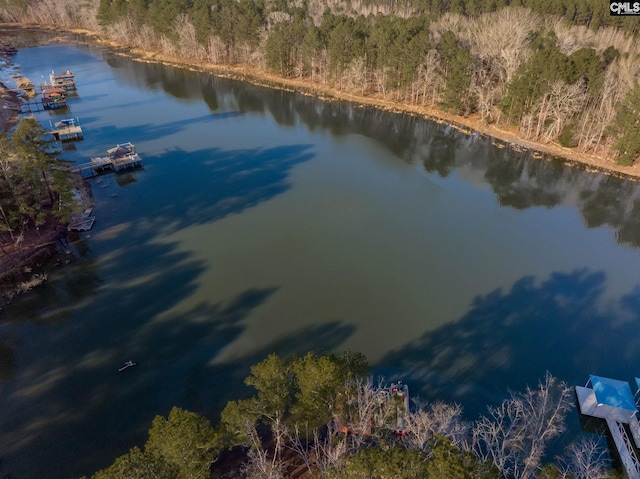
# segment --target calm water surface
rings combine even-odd
[[[512,389],[533,385],[548,371],[571,384],[582,384],[590,373],[630,380],[640,373],[638,324],[640,311],[640,192],[636,183],[568,167],[558,160],[541,160],[425,120],[312,98],[166,67],[138,63],[87,46],[57,45],[21,50],[15,58],[22,73],[37,83],[52,70],[72,69],[79,85],[66,111],[37,113],[44,127],[61,118],[78,117],[86,138],[63,151],[62,157],[79,164],[121,142],[135,142],[145,169],[93,179],[96,227],[70,246],[69,264],[52,272],[46,285],[13,302],[0,315],[0,473],[16,478],[73,478],[109,465],[114,457],[143,442],[152,418],[176,405],[207,415],[214,421],[227,400],[248,393],[241,382],[251,366],[272,351],[284,355],[352,349],[365,353],[377,372],[389,380],[405,379],[415,396],[461,402],[472,419]],[[117,372],[127,359],[139,362],[135,369]]]

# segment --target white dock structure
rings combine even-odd
[[[640,424],[638,420],[638,409],[635,399],[628,382],[591,375],[585,387],[575,386],[580,412],[584,415],[604,419],[606,423],[620,458],[627,479],[640,479],[640,462],[638,456],[638,449],[640,449]],[[639,389],[640,387],[640,378],[635,378]]]
[[[65,119],[56,122],[49,132],[50,132],[57,141],[66,141],[79,140],[83,138],[83,132],[77,119]]]
[[[90,176],[95,176],[102,172],[111,171],[118,172],[130,168],[136,168],[142,166],[142,160],[136,151],[135,146],[129,142],[127,143],[119,144],[115,147],[107,150],[107,156],[95,157],[91,158],[90,162],[78,165],[73,168],[73,171],[78,172],[84,175],[87,171]]]
[[[49,76],[49,83],[45,86],[58,87],[62,88],[66,90],[72,90],[76,89],[75,78],[74,74],[70,70],[60,73],[56,73],[52,70]]]

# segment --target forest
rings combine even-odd
[[[563,454],[551,461],[545,459],[548,446],[563,433],[567,413],[573,410],[572,389],[549,374],[534,387],[519,393],[513,393],[497,406],[488,407],[485,415],[474,421],[465,420],[461,406],[442,402],[424,403],[417,398],[407,401],[409,390],[401,383],[387,385],[381,380],[373,382],[365,356],[352,352],[319,355],[310,352],[304,356],[285,359],[273,354],[252,367],[245,383],[254,392],[245,398],[228,402],[215,427],[203,416],[175,407],[165,416],[156,416],[151,425],[146,443],[142,448],[135,446],[108,467],[92,475],[90,479],[262,478],[267,479],[301,478],[342,479],[497,479],[501,478],[602,479],[618,477],[609,466],[606,455],[594,436],[584,436],[567,446]]]
[[[223,65],[245,65],[286,78],[296,78],[362,96],[370,96],[409,105],[435,109],[463,117],[476,116],[482,124],[506,125],[515,128],[521,138],[541,143],[551,143],[598,156],[621,165],[632,165],[640,158],[640,90],[638,72],[640,67],[639,16],[610,16],[607,3],[599,0],[458,0],[444,1],[424,0],[151,0],[94,0],[88,3],[75,0],[4,0],[0,20],[89,29],[124,45],[192,61]]]
[[[41,227],[46,224],[53,225],[62,225],[67,224],[72,214],[79,208],[69,165],[56,157],[57,152],[51,148],[51,143],[46,140],[46,131],[35,118],[23,118],[11,133],[0,133],[0,194],[0,231],[10,236],[11,240],[16,246],[20,246],[25,234],[35,231],[37,236]],[[4,250],[3,242],[0,240],[0,247]]]

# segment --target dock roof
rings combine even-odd
[[[598,403],[631,411],[637,411],[637,407],[631,390],[628,382],[592,375],[590,375],[590,381]]]

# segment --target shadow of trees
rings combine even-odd
[[[72,335],[74,341],[83,344],[69,361],[61,361],[55,350],[66,345],[62,337],[51,341],[51,351],[43,353],[42,364],[32,364],[27,374],[49,385],[40,392],[28,386],[15,391],[2,426],[4,439],[0,444],[7,457],[0,464],[0,472],[29,477],[67,478],[95,472],[96,467],[105,467],[134,445],[143,445],[153,417],[159,414],[166,415],[172,406],[179,406],[209,416],[214,422],[226,402],[252,393],[242,384],[251,367],[273,351],[283,356],[301,355],[310,350],[334,351],[355,329],[338,321],[303,329],[281,338],[269,346],[224,363],[216,364],[212,361],[223,348],[234,341],[245,330],[245,321],[252,311],[264,304],[278,288],[248,290],[224,303],[216,304],[198,304],[186,312],[143,323],[136,315],[158,315],[176,299],[155,302],[145,314],[133,312],[130,317],[114,317],[111,326],[106,326],[104,317]],[[118,373],[118,368],[129,358],[137,362],[136,367]],[[159,285],[147,284],[134,291],[141,294]],[[101,316],[109,312],[98,310],[95,315]],[[8,438],[21,438],[10,444]]]
[[[516,282],[509,291],[497,290],[485,296],[476,298],[467,314],[455,322],[425,333],[419,338],[383,358],[376,367],[388,376],[403,379],[412,385],[412,392],[428,400],[438,399],[461,403],[471,418],[485,411],[488,404],[496,404],[504,398],[507,389],[522,390],[528,385],[534,387],[547,371],[570,384],[583,384],[590,373],[630,380],[637,374],[640,361],[640,339],[636,332],[640,322],[640,287],[636,286],[631,292],[616,299],[605,298],[606,277],[603,273],[580,270],[569,274],[557,273],[542,282],[537,282],[531,277],[525,277]]]
[[[133,445],[143,443],[152,418],[177,405],[214,415],[237,391],[252,364],[262,359],[262,352],[229,364],[212,366],[212,359],[244,331],[246,318],[278,290],[278,286],[248,290],[219,304],[201,303],[186,311],[170,312],[194,293],[206,265],[180,250],[176,243],[156,241],[159,232],[212,222],[271,199],[291,187],[287,179],[292,167],[311,158],[310,145],[285,145],[272,148],[229,150],[210,149],[187,153],[175,149],[150,161],[150,169],[165,161],[154,179],[154,184],[140,195],[117,195],[98,205],[101,228],[94,231],[92,241],[81,240],[70,245],[69,265],[51,273],[47,286],[15,300],[7,320],[0,324],[0,357],[8,363],[0,371],[0,390],[3,413],[0,418],[0,475],[13,474],[23,477],[66,478],[94,472],[97,463],[105,466]],[[329,350],[350,334],[347,327],[335,324],[306,330],[273,346],[283,352],[302,352],[324,343]],[[139,366],[119,374],[118,369],[127,359],[137,361]],[[125,224],[119,214],[109,214],[110,207],[127,211]],[[105,177],[100,187],[114,180]]]
[[[313,158],[310,144],[284,145],[268,148],[225,150],[215,148],[188,152],[176,149],[146,160],[145,169],[154,169],[153,185],[146,185],[135,198],[115,194],[103,202],[103,206],[118,209],[126,208],[128,220],[133,223],[138,222],[154,232],[169,227],[176,229],[208,223],[253,207],[287,191],[291,186],[288,177],[294,167]],[[114,180],[105,176],[99,188],[108,189]]]
[[[177,227],[210,222],[255,206],[287,191],[291,187],[287,177],[293,167],[312,158],[311,145],[283,145],[278,147],[241,150],[222,150],[214,149],[192,152],[187,155],[179,151],[171,151],[159,158],[153,160],[159,163],[171,163],[175,169],[180,169],[180,183],[184,185],[200,184],[200,187],[184,191],[184,186],[175,186],[175,175],[163,175],[158,186],[164,194],[172,197],[173,201],[162,201],[163,207],[157,211],[157,217],[173,220],[177,219]]]

